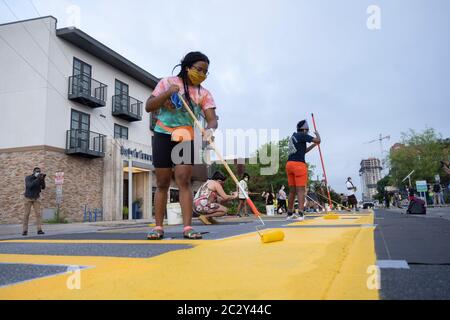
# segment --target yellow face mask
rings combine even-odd
[[[203,82],[206,80],[207,76],[204,74],[192,68],[190,69],[188,69],[188,76],[190,80],[194,86],[198,86]]]

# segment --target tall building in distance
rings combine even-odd
[[[369,201],[373,200],[373,196],[377,193],[377,183],[381,178],[381,169],[382,171],[381,161],[377,158],[370,158],[368,159],[363,159],[360,165],[361,167],[359,173],[360,173],[362,188],[362,195],[363,201]]]

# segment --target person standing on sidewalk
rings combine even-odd
[[[280,209],[282,210],[281,213],[283,213],[287,211],[287,206],[286,202],[287,196],[285,191],[285,187],[286,186],[282,185],[277,195],[277,213],[280,213]]]
[[[357,188],[353,185],[351,177],[348,177],[346,184],[347,192],[347,198],[348,206],[356,211],[359,211],[357,207],[357,202],[358,204],[355,194]]]
[[[249,216],[248,212],[247,211],[247,206],[245,194],[240,190],[242,189],[238,187],[237,190],[239,199],[239,203],[237,209],[237,216],[242,217],[241,211],[242,207],[244,212],[243,215],[245,216]],[[249,195],[248,185],[249,179],[250,181],[250,176],[248,173],[244,173],[242,178],[239,182],[240,185],[245,192]]]
[[[435,206],[440,205],[438,206],[442,206],[444,203],[443,198],[442,187],[439,182],[436,181],[433,187],[434,196],[433,201]]]
[[[33,174],[25,178],[25,187],[24,200],[25,210],[23,222],[23,236],[28,236],[28,226],[29,218],[31,211],[31,207],[33,207],[35,212],[36,220],[36,224],[39,236],[45,234],[42,230],[41,204],[39,199],[41,191],[46,188],[45,181],[46,175],[42,173],[40,168],[36,167],[33,171]]]

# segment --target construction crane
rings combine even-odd
[[[384,151],[383,146],[383,140],[390,140],[390,135],[388,135],[384,137],[382,136],[384,135],[380,134],[379,138],[365,143],[368,144],[374,143],[378,141],[379,141],[380,145],[381,156],[382,156]]]
[[[379,138],[365,143],[365,144],[369,144],[374,143],[378,141],[380,144],[380,157],[382,164],[383,167],[382,172],[385,167],[386,162],[383,156],[384,151],[383,146],[383,140],[390,140],[390,135],[384,136],[383,138],[383,134],[380,134]]]

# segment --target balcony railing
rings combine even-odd
[[[116,116],[131,122],[136,121],[141,121],[142,119],[143,102],[140,101],[132,97],[127,95],[122,94],[113,96],[112,103],[112,115]]]
[[[66,154],[71,154],[91,158],[104,157],[105,155],[104,149],[105,145],[105,137],[104,135],[86,130],[77,129],[67,130],[66,137]]]
[[[69,86],[68,97],[69,99],[94,108],[102,107],[106,106],[107,85],[104,84],[86,75],[77,75],[69,77]]]

